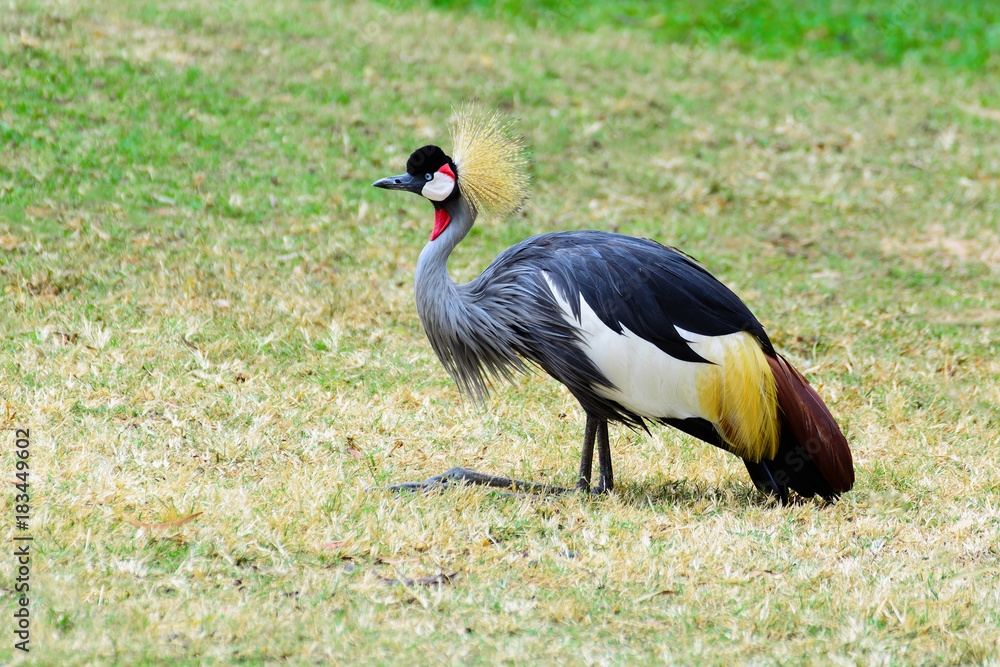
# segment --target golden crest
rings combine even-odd
[[[458,169],[458,180],[460,189],[474,209],[502,217],[516,211],[528,197],[529,178],[527,174],[528,161],[523,138],[513,132],[513,120],[499,111],[486,112],[471,103],[456,112],[453,128],[453,159]]]

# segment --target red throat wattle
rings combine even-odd
[[[430,236],[431,241],[435,240],[447,227],[451,220],[450,216],[445,209],[437,209],[435,212],[435,219],[433,229]]]

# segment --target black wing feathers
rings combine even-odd
[[[595,231],[547,233],[529,238],[504,252],[484,274],[514,265],[546,272],[560,289],[578,318],[579,314],[579,295],[583,297],[606,326],[620,334],[623,326],[677,359],[688,361],[705,361],[692,351],[686,340],[677,331],[675,326],[697,334],[715,336],[747,330],[759,339],[766,352],[772,349],[761,324],[734,293],[686,255],[651,240]]]

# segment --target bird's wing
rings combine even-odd
[[[606,326],[619,333],[625,328],[675,358],[687,361],[706,361],[693,351],[681,330],[704,336],[720,336],[741,331],[749,332],[759,340],[766,353],[773,354],[773,349],[761,324],[741,300],[728,288],[689,257],[673,249],[650,240],[602,232],[587,231],[547,234],[533,237],[513,248],[519,263],[531,264],[547,274],[573,308],[578,309],[581,295]]]

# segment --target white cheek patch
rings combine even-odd
[[[451,176],[441,171],[437,171],[431,181],[428,181],[421,191],[421,195],[432,201],[443,201],[451,195],[455,186],[455,179]]]

